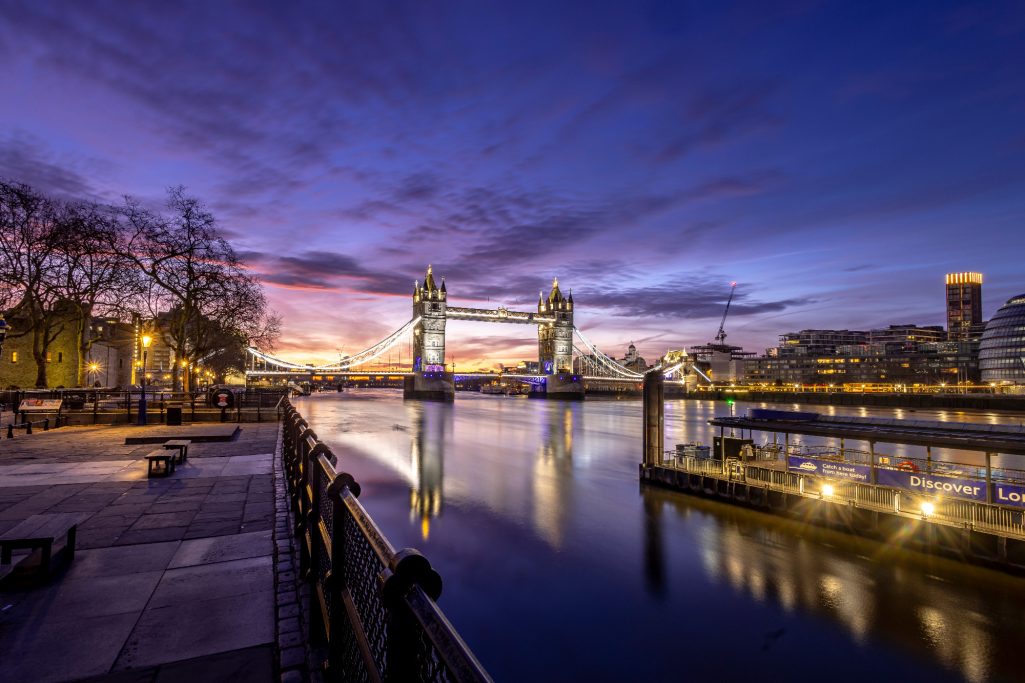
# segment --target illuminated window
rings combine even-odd
[[[45,361],[48,362],[52,362],[52,352],[47,352]]]
[[[14,363],[18,362],[18,352],[16,351],[12,351],[11,356],[11,362]]]

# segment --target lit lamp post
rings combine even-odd
[[[141,427],[147,424],[146,387],[146,370],[148,349],[152,342],[152,337],[148,335],[141,336],[141,341],[143,348],[142,380],[141,385],[142,389],[142,393],[139,405],[139,412],[138,423]]]

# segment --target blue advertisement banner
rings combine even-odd
[[[894,469],[876,468],[876,484],[936,496],[951,497],[986,502],[986,483],[982,480],[928,474]],[[792,472],[867,483],[871,483],[871,467],[863,465],[790,455],[787,459],[788,470]],[[992,486],[993,490],[992,503],[1003,506],[1025,508],[1025,484],[994,482]]]
[[[877,484],[913,491],[926,494],[960,498],[986,502],[986,485],[984,481],[912,472],[900,470],[884,469],[877,469]]]
[[[871,468],[867,465],[862,465],[790,455],[788,459],[788,469],[794,472],[868,483],[870,479]]]
[[[993,483],[993,503],[1000,505],[1018,507],[1025,507],[1025,485],[1021,485],[1002,483]]]

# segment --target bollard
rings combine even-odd
[[[32,422],[30,421],[25,423],[23,423],[27,425],[26,428],[26,434],[32,435]]]
[[[14,436],[13,431],[13,423],[9,423],[7,427],[7,438],[11,440]]]
[[[43,424],[43,431],[48,431],[49,429],[49,419],[48,417],[44,419]]]

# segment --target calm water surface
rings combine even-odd
[[[494,678],[500,681],[578,681],[691,680],[744,681],[831,680],[1023,681],[1025,675],[1025,579],[924,557],[895,557],[882,545],[804,528],[781,519],[638,484],[641,406],[637,399],[560,403],[459,392],[454,404],[404,402],[397,390],[353,390],[301,399],[295,404],[362,486],[361,501],[395,545],[421,548],[446,581],[440,604]],[[710,416],[730,413],[724,402],[667,401],[668,442],[711,441]],[[808,408],[822,412],[1020,424],[1021,414],[819,407]],[[978,463],[975,454],[935,451],[933,457]],[[923,455],[916,450],[879,447],[881,453]],[[1006,457],[1002,466],[1022,466]],[[736,404],[737,415],[751,406]]]

